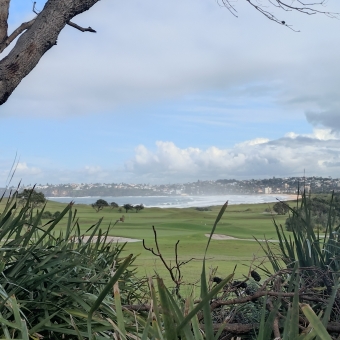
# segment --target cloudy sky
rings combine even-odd
[[[166,183],[193,181],[198,179],[283,177],[302,175],[305,168],[307,176],[315,175],[340,177],[340,21],[321,15],[308,15],[286,12],[275,12],[300,33],[296,33],[267,19],[242,0],[234,2],[238,15],[237,19],[214,0],[182,0],[168,1],[142,0],[118,1],[102,0],[88,12],[73,19],[75,23],[98,30],[96,34],[82,33],[67,26],[59,36],[58,44],[49,51],[34,70],[22,82],[5,105],[0,107],[0,186],[5,184],[12,164],[17,154],[17,169],[13,182],[36,183],[99,182]],[[33,18],[31,0],[12,0],[10,23],[12,30],[23,21]],[[340,3],[336,0],[329,0],[324,10],[340,12]],[[37,8],[42,9],[45,1],[37,1]]]

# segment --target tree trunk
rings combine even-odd
[[[0,105],[5,103],[14,90],[25,76],[29,74],[38,63],[43,55],[52,47],[56,44],[59,33],[73,17],[89,9],[100,0],[48,0],[44,8],[38,15],[31,26],[20,36],[14,47],[7,56],[0,61]],[[10,0],[1,1],[0,10],[0,42],[7,38],[7,26],[6,5]],[[8,6],[7,8],[7,16],[8,14]]]

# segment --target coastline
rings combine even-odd
[[[288,201],[296,200],[298,196],[297,195],[297,194],[292,195],[294,194],[264,194],[267,196],[277,197],[278,196],[286,196],[290,199],[285,200]]]
[[[229,205],[273,203],[277,202],[278,200],[285,201],[291,201],[296,200],[296,195],[276,194],[256,194],[238,195],[234,194],[232,195],[212,195],[210,196],[206,195],[184,196],[180,195],[164,196],[120,196],[116,197],[112,196],[98,196],[76,197],[47,197],[48,200],[64,203],[68,203],[73,201],[77,204],[84,204],[89,205],[94,203],[99,199],[104,199],[109,203],[114,202],[121,206],[125,204],[129,204],[133,205],[142,204],[147,208],[155,207],[156,208],[189,208],[204,207],[221,206],[227,201],[229,201]]]

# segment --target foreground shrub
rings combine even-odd
[[[308,219],[308,224],[314,228],[312,229],[318,229],[323,232],[325,231],[328,224],[331,223],[333,227],[340,223],[340,193],[334,194],[326,196],[309,197],[305,196],[305,199],[302,205],[295,207],[285,223],[286,229],[288,231],[293,231],[293,229],[297,229],[298,227],[303,228],[304,222]]]
[[[124,247],[105,242],[111,227],[101,230],[101,220],[86,231],[87,237],[81,234],[76,214],[70,203],[56,218],[39,227],[44,209],[36,214],[29,206],[29,202],[21,209],[17,209],[15,194],[8,202],[0,217],[0,264],[1,268],[0,285],[0,339],[106,339],[165,340],[228,339],[235,335],[253,339],[257,335],[257,340],[267,340],[283,333],[283,339],[312,339],[317,336],[321,339],[331,339],[326,330],[329,318],[334,318],[333,304],[337,297],[337,285],[333,279],[331,293],[327,290],[321,301],[318,295],[317,304],[299,304],[299,298],[315,297],[313,278],[316,269],[325,270],[321,266],[306,270],[299,266],[299,261],[292,258],[286,264],[286,268],[280,268],[274,273],[266,272],[268,277],[264,280],[252,267],[243,281],[234,281],[234,272],[223,279],[207,280],[205,259],[212,236],[228,204],[223,206],[217,217],[209,237],[202,263],[200,282],[201,294],[195,302],[192,296],[183,297],[179,294],[181,275],[175,276],[178,280],[178,290],[169,290],[161,279],[137,280],[129,267],[134,259],[132,255],[123,258],[122,253]],[[281,265],[282,257],[275,255],[267,242],[266,252],[274,267]],[[56,231],[65,215],[69,216],[63,231]],[[325,311],[321,321],[311,307],[318,311]],[[283,255],[285,245],[281,238],[280,248]],[[304,325],[299,322],[299,305],[301,309],[300,318],[304,320]],[[306,332],[299,334],[299,327]],[[156,255],[161,253],[158,245]]]
[[[340,252],[339,225],[335,225],[334,221],[333,196],[329,202],[327,223],[324,225],[325,233],[321,234],[314,230],[313,216],[315,215],[314,206],[304,193],[296,207],[290,211],[294,222],[290,224],[292,235],[287,235],[282,226],[274,222],[279,243],[277,244],[267,241],[263,248],[273,268],[273,273],[262,267],[269,277],[265,282],[282,299],[278,308],[278,312],[288,317],[292,306],[284,301],[283,297],[294,294],[296,302],[294,309],[296,328],[309,328],[297,321],[299,316],[299,301],[302,311],[311,310],[318,315],[322,315],[322,325],[338,337],[340,333],[340,299],[339,288]],[[306,304],[310,304],[308,308],[302,309]],[[277,324],[278,330],[281,324]]]
[[[35,214],[29,206],[29,200],[21,210],[16,207],[16,194],[8,200],[4,210],[0,216],[0,263],[1,267],[0,284],[0,339],[29,339],[27,337],[51,339],[77,339],[88,335],[88,329],[99,336],[108,335],[112,330],[112,322],[116,322],[116,314],[112,312],[110,305],[113,301],[112,288],[115,283],[119,289],[118,278],[123,283],[120,296],[123,303],[129,303],[136,298],[138,284],[134,280],[133,272],[127,268],[134,260],[132,256],[122,257],[123,246],[102,242],[108,234],[110,227],[103,232],[100,228],[101,220],[90,228],[90,237],[85,241],[81,232],[71,203],[53,220],[39,227],[45,209]],[[63,231],[55,231],[64,215],[68,215],[68,221]],[[99,235],[96,242],[93,242],[95,235]]]

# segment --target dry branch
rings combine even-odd
[[[86,28],[84,28],[70,21],[67,24],[70,26],[75,28],[81,31],[82,32],[87,32],[96,33],[96,31],[90,27]]]

